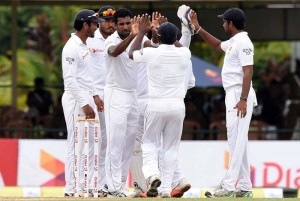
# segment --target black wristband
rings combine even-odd
[[[247,102],[247,97],[240,97],[240,100],[243,100]]]

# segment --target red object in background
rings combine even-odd
[[[3,180],[5,186],[15,186],[17,185],[17,181],[18,155],[18,139],[0,139],[0,172],[2,176]]]

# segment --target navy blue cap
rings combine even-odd
[[[75,20],[79,21],[88,22],[88,21],[92,22],[99,23],[104,21],[105,20],[98,17],[98,13],[96,13],[92,10],[86,9],[82,9],[84,10],[80,10],[76,15]]]
[[[161,39],[168,44],[174,43],[177,39],[177,35],[178,29],[175,25],[169,22],[164,22],[166,23],[161,24],[158,29],[157,32]]]
[[[246,18],[245,14],[241,9],[237,8],[230,8],[226,10],[223,14],[217,16],[220,18],[235,22],[245,22]]]

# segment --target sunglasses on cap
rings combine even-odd
[[[104,17],[109,16],[113,16],[114,15],[116,11],[114,11],[114,10],[110,8],[100,13],[100,15]]]

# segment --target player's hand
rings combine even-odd
[[[138,33],[138,28],[139,24],[138,21],[140,20],[140,16],[138,15],[139,16],[134,16],[131,20],[131,31],[132,35],[136,36]]]
[[[160,13],[156,12],[153,12],[152,15],[151,24],[152,28],[151,31],[156,33],[160,25],[159,22],[159,18],[161,17]]]
[[[84,106],[83,105],[82,109],[86,117],[86,119],[94,119],[95,118],[95,114],[93,108],[88,104]]]
[[[247,102],[244,100],[240,100],[236,105],[234,108],[235,109],[237,109],[237,116],[243,118],[246,116],[247,112]]]
[[[189,15],[190,15],[190,23],[191,27],[195,30],[198,30],[200,27],[197,17],[197,13],[193,10],[192,9]]]
[[[147,14],[144,15],[144,14],[140,17],[139,21],[138,30],[139,30],[139,34],[145,35],[146,34],[150,31],[152,27],[151,26],[150,16]]]
[[[94,96],[93,96],[95,104],[96,104],[98,112],[103,112],[104,110],[104,103],[103,102],[98,95]]]

